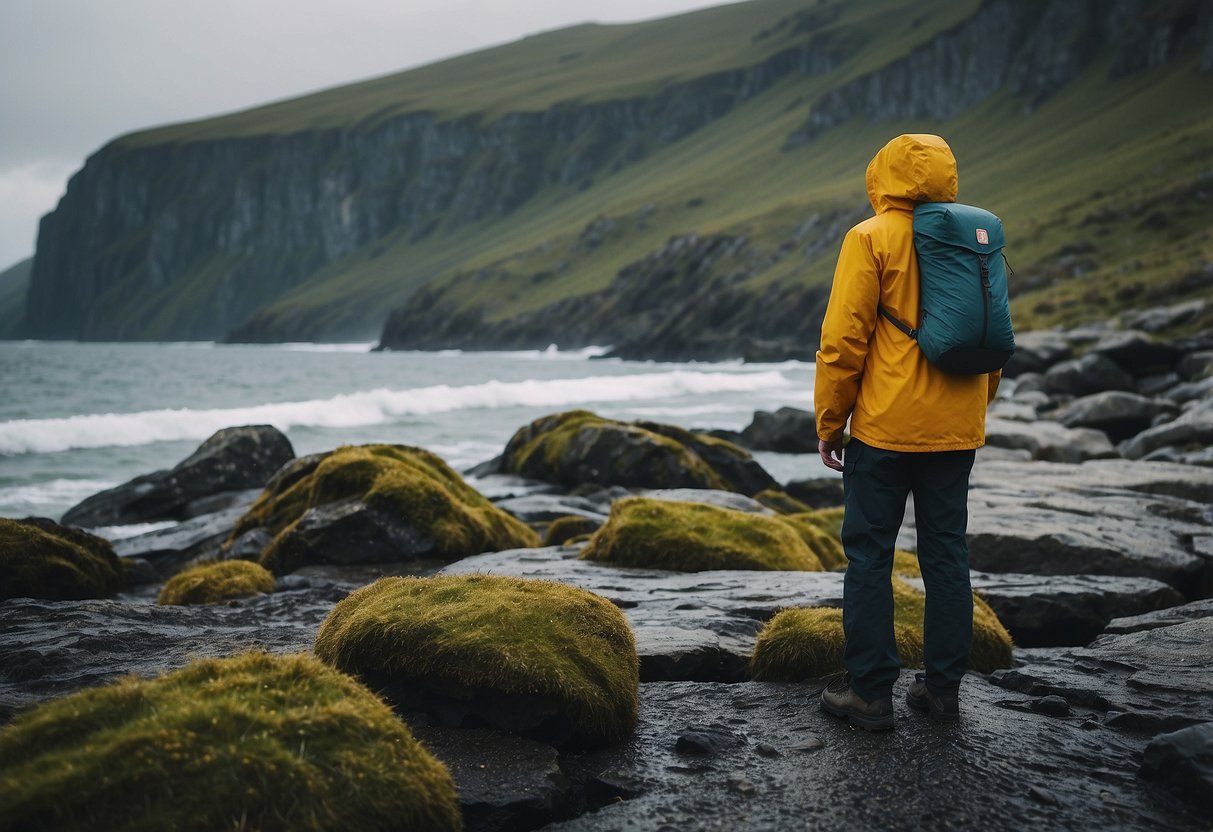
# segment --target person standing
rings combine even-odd
[[[955,202],[958,188],[957,161],[941,136],[908,133],[888,141],[867,166],[866,187],[875,215],[853,227],[843,239],[816,357],[815,411],[821,461],[844,476],[843,545],[848,562],[844,580],[845,673],[822,692],[822,709],[870,731],[893,728],[892,689],[901,672],[895,641],[891,579],[894,549],[909,494],[913,494],[919,558],[925,590],[924,666],[907,692],[908,705],[940,721],[957,719],[959,685],[967,667],[972,635],[972,603],[966,537],[968,483],[976,449],[985,443],[985,410],[995,394],[1001,373],[957,376],[930,365],[915,342],[877,311],[880,306],[902,321],[918,321],[919,275],[913,240],[913,208],[923,202]],[[849,419],[851,438],[844,451],[843,436]]]

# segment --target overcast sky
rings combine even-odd
[[[586,21],[613,22],[647,19],[718,4],[719,0],[330,0],[0,0],[0,271],[33,253],[39,217],[55,206],[70,175],[81,167],[86,157],[110,139],[136,129],[221,113],[431,62],[449,56]]]

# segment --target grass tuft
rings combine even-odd
[[[163,605],[181,605],[210,604],[274,591],[275,585],[273,575],[259,564],[242,560],[230,560],[197,564],[171,578],[160,592],[157,603]]]

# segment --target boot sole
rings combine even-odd
[[[845,720],[852,725],[871,732],[890,730],[894,727],[894,719],[892,715],[885,717],[869,717],[841,708],[835,707],[822,699],[822,707],[827,713]]]

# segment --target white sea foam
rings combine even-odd
[[[142,445],[160,441],[200,440],[227,426],[269,423],[284,431],[295,427],[346,428],[390,423],[404,417],[473,409],[492,409],[508,407],[566,407],[602,403],[661,400],[689,395],[786,389],[792,384],[781,372],[770,370],[755,372],[709,372],[679,370],[644,374],[488,383],[459,387],[444,385],[402,390],[376,389],[323,399],[216,409],[168,409],[126,413],[87,414],[63,418],[13,420],[0,423],[0,454],[48,453],[84,448]]]
[[[0,488],[0,505],[6,506],[6,514],[15,517],[53,513],[56,517],[61,510],[60,506],[71,506],[98,492],[114,487],[117,482],[83,479],[57,479],[28,485],[14,486]]]

